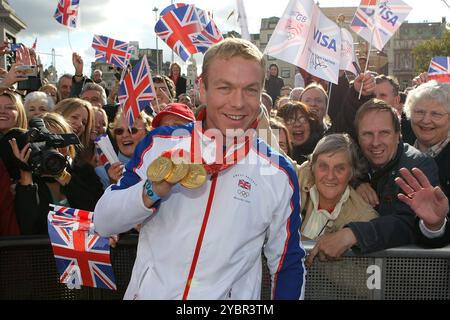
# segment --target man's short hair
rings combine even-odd
[[[398,96],[399,94],[399,88],[400,88],[398,80],[394,77],[390,76],[387,76],[383,74],[382,74],[375,77],[376,84],[380,84],[384,82],[389,82],[391,85],[393,89],[394,96]]]
[[[400,132],[401,127],[400,126],[400,121],[396,111],[393,107],[384,101],[376,98],[372,98],[361,106],[356,113],[355,118],[354,124],[357,134],[359,131],[359,123],[364,116],[368,113],[372,111],[381,112],[388,112],[391,117],[395,133],[396,132]]]
[[[57,85],[58,89],[60,86],[61,81],[63,78],[67,78],[71,80],[72,82],[72,77],[74,77],[70,74],[66,73],[67,74],[63,74],[59,79]]]
[[[106,105],[107,104],[107,100],[106,93],[103,87],[98,84],[91,82],[89,82],[84,85],[80,94],[80,97],[82,97],[85,92],[91,90],[93,90],[99,92],[102,100],[102,105]]]
[[[261,84],[264,84],[265,74],[265,62],[264,57],[260,50],[256,46],[250,42],[246,40],[235,38],[227,38],[222,41],[216,44],[209,48],[204,57],[202,71],[202,81],[204,82],[205,88],[207,88],[208,78],[208,69],[211,63],[215,58],[228,60],[235,57],[241,57],[248,60],[252,60],[258,62],[261,67]]]
[[[170,96],[168,97],[172,100],[174,100],[176,97],[176,88],[174,82],[168,77],[164,75],[156,75],[152,77],[152,81],[155,83],[165,83],[166,86],[168,90]]]

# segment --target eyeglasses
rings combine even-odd
[[[294,118],[286,119],[285,121],[286,125],[294,125],[295,123],[304,124],[305,124],[309,121],[304,117],[296,117],[298,118]]]
[[[439,121],[445,116],[449,114],[447,113],[442,113],[434,111],[428,112],[424,110],[418,109],[412,112],[412,117],[415,119],[420,120],[424,119],[427,113],[431,114],[430,115],[430,118],[434,121]]]
[[[129,132],[133,135],[137,134],[139,130],[143,130],[143,128],[139,128],[133,127],[132,128],[128,128],[127,131]],[[119,136],[123,134],[124,134],[125,130],[124,128],[116,128],[113,130],[114,134]]]

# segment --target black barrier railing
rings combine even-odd
[[[412,246],[391,249],[362,256],[356,255],[350,251],[345,254],[343,260],[335,262],[315,262],[313,267],[307,271],[306,282],[305,299],[450,299],[450,247],[435,249],[424,249]],[[128,235],[121,238],[117,248],[111,250],[111,257],[118,291],[83,287],[79,289],[69,289],[64,285],[59,283],[52,251],[48,238],[40,237],[0,238],[0,299],[56,299],[79,300],[107,300],[122,299],[129,281],[136,254],[137,242],[137,235]],[[263,275],[261,293],[261,299],[270,299],[270,277],[263,258]],[[307,252],[313,248],[314,242],[304,242]]]

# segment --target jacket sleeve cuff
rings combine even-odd
[[[440,229],[439,230],[433,231],[427,228],[424,223],[422,219],[420,219],[419,226],[419,227],[421,231],[424,236],[430,239],[438,238],[444,235],[445,233],[447,221],[447,218],[445,218],[444,222]]]

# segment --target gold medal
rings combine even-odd
[[[206,170],[202,164],[190,164],[189,167],[189,172],[180,182],[181,185],[187,188],[192,189],[197,188],[201,186],[206,182],[207,176],[207,172]]]
[[[173,166],[171,171],[167,177],[164,177],[166,181],[172,184],[176,184],[177,183],[181,180],[188,174],[190,165],[182,158],[177,158],[173,160]]]
[[[172,162],[169,158],[163,157],[159,157],[153,161],[149,166],[147,170],[147,176],[149,180],[155,182],[159,182],[163,180],[170,175],[173,166]]]

